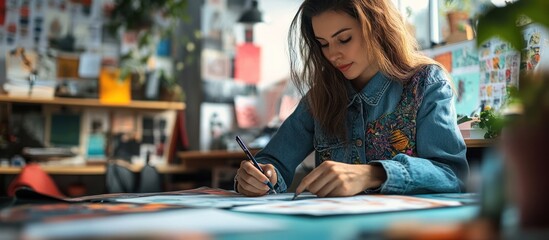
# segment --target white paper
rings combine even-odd
[[[359,214],[421,209],[442,207],[457,206],[463,205],[457,201],[437,200],[410,196],[392,195],[359,195],[359,196],[335,198],[319,198],[290,201],[284,201],[266,204],[245,206],[233,208],[234,211],[282,214],[309,215],[319,216],[349,214]]]
[[[257,197],[233,196],[211,195],[159,195],[142,197],[132,198],[116,199],[117,202],[136,203],[158,203],[180,205],[192,207],[224,208],[229,208],[237,206],[255,205],[262,204],[275,203],[291,201],[294,193],[282,193],[284,194],[268,195]],[[315,198],[317,197],[309,193],[305,193],[298,198],[300,199],[311,198]]]
[[[79,76],[83,78],[98,78],[101,66],[101,55],[96,53],[88,52],[84,53],[80,56],[80,62],[78,72]]]
[[[284,214],[307,215],[321,216],[328,215],[355,214],[421,209],[442,207],[457,206],[463,205],[458,201],[430,199],[421,197],[394,195],[361,195],[349,197],[329,198],[318,198],[314,195],[309,193],[303,193],[297,199],[292,201],[293,193],[282,193],[284,194],[269,195],[258,197],[211,195],[158,195],[142,197],[118,199],[117,202],[138,203],[156,203],[180,205],[192,207],[221,208],[231,208],[236,211],[264,213]]]

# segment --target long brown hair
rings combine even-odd
[[[405,82],[423,66],[429,64],[439,64],[419,52],[417,41],[406,29],[404,20],[398,11],[390,0],[305,0],[292,20],[288,37],[292,80],[302,94],[308,92],[305,96],[313,116],[320,124],[325,133],[344,140],[347,134],[345,124],[348,100],[347,92],[344,81],[349,81],[323,56],[320,44],[316,41],[311,18],[329,10],[346,13],[356,19],[360,24],[367,49],[383,74],[393,79]]]

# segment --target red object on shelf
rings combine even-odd
[[[176,158],[174,158],[176,152],[188,150],[189,146],[189,142],[186,129],[185,116],[185,111],[177,111],[176,123],[174,124],[173,135],[171,141],[169,152],[168,159],[171,163],[177,162]]]
[[[241,45],[237,46],[235,61],[235,80],[243,82],[248,84],[255,85],[259,83],[260,77],[260,48],[252,43],[246,43]]]
[[[6,0],[0,0],[0,26],[3,26],[5,22],[6,10]]]
[[[52,178],[36,163],[31,163],[24,166],[22,170],[19,174],[10,184],[8,188],[8,196],[13,197],[16,190],[22,187],[26,187],[30,188],[39,193],[47,195],[61,198],[65,197],[59,190]]]

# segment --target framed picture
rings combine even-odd
[[[111,116],[111,127],[109,137],[109,153],[110,157],[117,159],[122,159],[129,161],[135,156],[139,156],[139,152],[140,142],[138,138],[139,134],[137,133],[138,129],[137,124],[137,117],[135,112],[127,110],[121,110],[117,111],[114,111]]]
[[[226,149],[226,143],[224,137],[234,128],[235,118],[233,105],[224,103],[201,103],[200,124],[200,150]]]
[[[203,49],[201,59],[201,70],[203,79],[214,80],[224,80],[229,78],[231,73],[230,62],[229,56],[225,53],[217,50],[211,49]]]
[[[230,16],[228,15],[227,6],[226,0],[208,0],[203,6],[201,10],[201,31],[203,34],[203,39],[204,45],[208,48],[222,49],[224,44],[223,41],[224,35],[229,33],[226,30],[231,28],[227,24],[227,22],[231,22]]]
[[[132,163],[137,163],[144,164],[148,156],[150,165],[162,164],[166,164],[169,158],[169,152],[171,148],[172,141],[176,117],[176,111],[142,111],[137,115],[136,128],[137,139],[139,139],[140,144],[139,151],[139,155],[132,159]]]
[[[84,109],[83,130],[83,135],[84,135],[82,147],[82,152],[85,157],[87,161],[102,161],[106,159],[107,155],[107,135],[110,127],[109,118],[109,114],[108,110],[102,109]]]

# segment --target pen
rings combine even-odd
[[[297,199],[298,195],[297,193],[294,193],[294,195],[291,200],[293,201],[293,200]]]
[[[244,152],[251,161],[256,168],[263,173],[264,173],[262,168],[259,165],[255,158],[250,152],[247,147],[239,136],[237,134],[236,139],[237,143],[238,143]],[[267,180],[265,183],[270,189],[270,190],[276,194],[276,192],[271,182]]]

